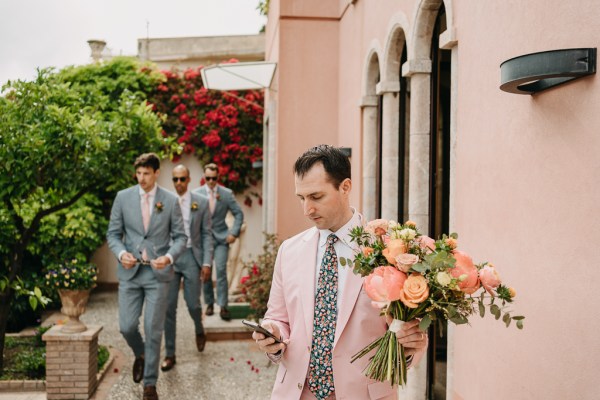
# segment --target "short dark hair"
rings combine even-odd
[[[348,156],[339,148],[329,145],[322,144],[312,148],[303,153],[296,161],[294,165],[294,173],[301,178],[304,177],[313,166],[318,163],[322,164],[331,182],[337,190],[341,183],[346,179],[351,179],[351,165]]]
[[[145,153],[139,156],[138,156],[134,163],[134,169],[141,167],[148,167],[152,168],[156,172],[160,167],[160,160],[156,153]]]
[[[213,171],[217,172],[218,175],[218,168],[217,164],[213,163],[209,163],[204,166],[204,171],[205,173],[207,169]]]

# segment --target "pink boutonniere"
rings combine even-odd
[[[197,202],[193,202],[191,205],[191,211],[197,211],[199,206],[198,207],[198,203]]]
[[[162,202],[157,202],[155,205],[155,207],[157,211],[157,212],[161,212],[163,210],[164,206]]]
[[[215,198],[217,201],[220,200],[221,197],[219,193],[216,193]]]

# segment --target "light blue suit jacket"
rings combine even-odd
[[[213,249],[213,242],[211,226],[211,218],[208,198],[198,193],[191,193],[192,208],[189,221],[192,250],[194,257],[199,266],[206,265],[212,265]],[[193,209],[194,202],[197,206],[197,210]]]
[[[228,234],[239,237],[244,215],[231,190],[222,186],[216,185],[218,197],[216,201],[215,209],[212,215],[212,232],[216,243],[222,244],[226,243],[226,238]],[[225,222],[226,215],[228,211],[231,211],[234,217],[234,224],[230,230]],[[193,191],[203,195],[208,198],[209,194],[207,185],[204,185]]]
[[[170,254],[173,258],[173,262],[185,250],[187,239],[184,229],[181,210],[176,196],[168,191],[158,187],[152,206],[152,213],[148,231],[145,232],[142,219],[140,189],[139,184],[118,192],[113,205],[107,235],[108,246],[117,258],[122,251],[131,252],[136,258],[140,258],[139,247],[144,241],[152,245],[156,257]],[[119,261],[117,273],[119,280],[130,280],[135,276],[141,264],[137,264],[130,269],[125,269]],[[152,268],[157,280],[163,282],[170,281],[173,276],[173,268],[171,264],[161,270]],[[162,210],[156,207],[158,203],[162,204]]]

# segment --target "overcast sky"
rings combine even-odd
[[[90,61],[89,39],[104,39],[113,55],[137,55],[137,38],[146,38],[148,29],[150,38],[257,34],[266,21],[256,9],[259,0],[0,0],[0,86],[10,79],[20,79],[29,80],[35,77],[37,67],[62,67],[68,65],[84,64]]]

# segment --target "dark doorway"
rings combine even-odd
[[[399,107],[399,116],[398,165],[398,201],[397,208],[398,212],[397,219],[400,222],[405,222],[408,218],[408,202],[409,162],[409,129],[410,101],[409,78],[402,77],[402,66],[407,60],[407,49],[404,40],[403,43],[399,74],[400,78]]]
[[[437,239],[443,234],[448,234],[449,223],[450,167],[450,123],[451,79],[451,52],[439,48],[439,35],[446,30],[446,13],[443,3],[438,12],[432,37],[431,52],[432,67],[431,82],[431,104],[430,181],[429,213],[430,217],[429,230],[430,236]],[[431,400],[446,400],[447,331],[447,323],[432,325],[429,333],[428,376],[427,398]]]

